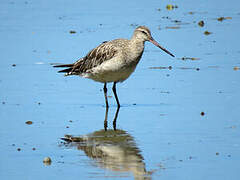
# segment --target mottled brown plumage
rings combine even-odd
[[[109,60],[115,56],[117,52],[117,50],[113,44],[113,43],[112,43],[107,42],[103,43],[89,52],[83,59],[81,59],[74,64],[73,67],[72,72],[80,73],[87,72],[87,70],[91,69],[101,64],[105,61]]]

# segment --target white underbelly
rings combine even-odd
[[[99,66],[92,69],[86,73],[82,74],[83,77],[92,79],[92,80],[105,83],[106,82],[122,82],[128,78],[132,73],[135,69],[137,64],[134,63],[130,65],[128,64],[122,63],[121,61],[113,60],[113,59],[104,63]]]

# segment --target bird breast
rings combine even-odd
[[[127,50],[123,51],[127,53],[125,56],[127,58],[126,60],[128,65],[132,64],[136,66],[141,58],[142,55],[144,50],[144,42],[131,42],[127,48]]]

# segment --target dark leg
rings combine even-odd
[[[107,131],[108,123],[108,108],[106,107],[105,115],[104,126],[104,130]]]
[[[118,108],[120,108],[120,104],[118,98],[116,91],[116,82],[114,82],[112,89],[116,100],[117,102]]]
[[[103,87],[105,99],[106,107],[107,109],[109,107],[108,103],[107,92],[107,83],[104,83],[104,89]]]
[[[120,107],[118,107],[116,112],[115,115],[113,122],[113,127],[115,131],[116,129],[116,122],[117,120]]]

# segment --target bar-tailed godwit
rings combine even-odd
[[[92,50],[84,57],[72,64],[57,65],[53,67],[66,67],[66,69],[57,72],[65,73],[65,76],[74,75],[78,75],[87,78],[91,79],[98,82],[104,83],[104,92],[106,107],[109,107],[108,103],[107,92],[107,83],[113,82],[113,86],[112,89],[119,109],[120,105],[119,100],[116,91],[116,83],[125,81],[134,71],[143,53],[145,41],[149,41],[170,55],[174,57],[175,56],[157,43],[153,38],[150,31],[147,27],[143,26],[138,26],[135,30],[131,39],[116,39],[108,42],[104,42]]]

